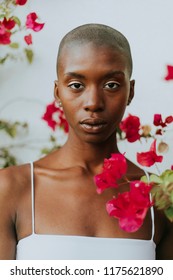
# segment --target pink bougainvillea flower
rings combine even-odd
[[[13,29],[16,23],[12,18],[11,20],[11,18],[7,20],[8,19],[4,18],[3,22],[2,22],[7,30],[9,30]]]
[[[102,173],[99,174],[94,177],[94,180],[97,187],[97,191],[99,194],[103,192],[106,189],[112,187],[118,187],[117,180],[119,179],[126,173],[127,169],[127,165],[126,161],[125,156],[119,153],[115,153],[110,155],[112,156],[108,159],[106,159],[104,160],[103,169]]]
[[[46,121],[49,127],[51,127],[54,131],[57,124],[55,120],[54,121],[52,116],[55,112],[59,111],[57,107],[56,107],[54,102],[52,103],[48,105],[47,104],[46,111],[43,116],[42,119]]]
[[[66,119],[65,118],[63,110],[60,110],[59,119],[59,123],[58,123],[61,129],[62,128],[66,134],[67,133],[69,132],[69,125]]]
[[[18,5],[22,5],[21,6],[26,4],[27,0],[16,0],[16,4]]]
[[[151,188],[149,185],[140,181],[133,181],[135,182],[131,182],[131,188],[129,192],[119,193],[117,198],[114,198],[106,203],[106,208],[109,215],[119,219],[119,224],[120,228],[128,232],[134,232],[138,230],[142,225],[149,207],[151,207],[152,203],[150,201],[149,192]]]
[[[154,114],[154,117],[153,124],[156,126],[166,127],[168,123],[169,124],[173,122],[173,116],[169,115],[171,116],[166,117],[164,122],[163,122],[161,114]]]
[[[165,123],[169,124],[173,122],[173,116],[168,116],[167,118],[166,116]]]
[[[167,65],[167,74],[164,78],[166,81],[171,80],[173,80],[173,66],[171,65]]]
[[[150,150],[147,152],[137,153],[137,159],[138,163],[142,165],[143,166],[149,167],[156,163],[157,162],[162,162],[163,158],[163,156],[158,156],[156,153],[156,141],[155,139],[151,145]]]
[[[109,188],[112,187],[116,187],[114,188],[118,187],[118,185],[116,181],[117,180],[110,180],[109,174],[108,172],[104,172],[95,176],[94,177],[94,181],[97,187],[96,191],[97,191],[98,194],[101,194],[104,190]]]
[[[130,186],[131,198],[132,196],[134,201],[135,200],[136,205],[143,207],[149,207],[153,204],[152,203],[150,200],[149,193],[152,187],[152,185],[148,183],[143,182],[138,180],[130,182]]]
[[[155,126],[160,126],[165,127],[166,126],[165,122],[163,122],[161,114],[154,114],[154,118],[153,123]]]
[[[49,127],[50,127],[54,130],[57,128],[55,127],[59,127],[63,129],[64,129],[65,132],[68,133],[69,127],[67,122],[65,118],[63,110],[62,110],[58,107],[57,107],[55,102],[53,102],[46,107],[46,111],[43,116],[42,119],[46,121]]]
[[[11,32],[10,31],[6,31],[6,29],[3,23],[1,21],[0,23],[0,44],[7,45],[11,43],[10,36],[11,36]]]
[[[37,23],[36,21],[38,18],[37,14],[34,12],[32,13],[31,13],[27,15],[26,24],[26,28],[31,29],[36,32],[40,31],[44,26],[44,23]]]
[[[173,164],[171,167],[171,170],[173,170]]]
[[[109,159],[106,159],[104,160],[103,169],[104,172],[109,172],[110,176],[114,178],[114,180],[120,179],[126,172],[127,170],[127,166],[126,159],[124,155],[120,153],[113,153]]]
[[[27,44],[30,45],[32,44],[32,35],[30,34],[25,36],[24,35],[24,39]]]
[[[126,133],[126,137],[129,142],[134,142],[140,139],[140,133],[139,135],[140,125],[140,121],[139,117],[129,114],[129,116],[123,120],[121,121],[120,125],[120,129],[124,132]]]

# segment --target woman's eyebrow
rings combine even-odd
[[[119,71],[115,70],[116,71],[112,71],[110,72],[105,74],[104,77],[105,78],[110,78],[114,76],[123,76],[124,78],[125,74],[123,71]]]
[[[75,77],[73,78],[78,78],[81,79],[79,78],[85,79],[85,76],[81,74],[79,74],[75,72],[68,72],[64,74],[66,75],[64,76]]]
[[[123,71],[115,70],[116,71],[111,71],[107,73],[103,73],[103,78],[110,78],[114,76],[123,76],[124,78],[125,74]],[[63,75],[67,77],[72,77],[80,79],[85,79],[87,78],[83,75],[75,72],[68,72]]]

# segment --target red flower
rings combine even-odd
[[[118,154],[114,153],[116,154],[112,154],[110,158],[104,160],[103,169],[102,173],[99,174],[94,177],[95,184],[97,185],[97,191],[99,194],[103,192],[106,189],[110,187],[118,187],[117,180],[119,179],[126,173],[127,169],[127,165],[126,160],[124,155],[117,153]]]
[[[121,121],[120,125],[120,129],[126,133],[126,137],[129,142],[134,142],[140,139],[139,128],[140,130],[140,121],[139,117],[135,116],[129,114],[129,116],[123,120]]]
[[[31,34],[24,36],[24,38],[25,42],[29,45],[32,44],[32,35]]]
[[[166,126],[165,122],[163,122],[161,114],[154,114],[154,118],[153,123],[155,126],[160,126],[165,127]]]
[[[94,177],[94,181],[97,187],[96,191],[97,191],[98,194],[100,194],[106,189],[112,187],[116,187],[114,188],[118,187],[118,185],[116,181],[117,180],[110,180],[109,174],[108,172],[104,172],[95,176]]]
[[[173,170],[173,164],[171,167],[171,170]]]
[[[11,36],[11,32],[10,31],[6,31],[6,29],[3,23],[1,21],[0,23],[0,44],[6,45],[11,43],[10,36]]]
[[[161,114],[155,114],[154,117],[153,123],[155,126],[159,126],[166,127],[168,123],[169,124],[173,122],[173,116],[170,116],[166,117],[164,122],[163,122]]]
[[[163,158],[163,156],[158,156],[156,153],[156,140],[154,140],[151,146],[149,151],[147,152],[137,153],[137,159],[138,163],[142,165],[142,166],[146,166],[149,167],[156,163],[157,162],[162,162]]]
[[[3,23],[5,28],[8,30],[9,30],[13,29],[16,23],[13,19],[8,19],[8,21],[5,17],[3,21],[2,23]]]
[[[18,5],[22,5],[21,6],[26,4],[27,0],[16,0],[16,4]]]
[[[29,29],[31,29],[36,32],[40,31],[44,26],[44,23],[37,23],[36,20],[38,17],[36,13],[34,12],[27,15],[26,23],[26,27]]]
[[[133,181],[130,183],[130,187],[131,197],[132,195],[133,199],[136,199],[136,205],[143,207],[150,207],[152,203],[151,202],[149,197],[149,193],[151,189],[151,184],[148,184],[144,182],[136,180],[137,181]]]
[[[65,118],[64,114],[62,110],[60,110],[59,118],[60,122],[59,120],[59,125],[62,129],[63,127],[64,132],[67,133],[69,132],[69,127],[68,123]]]
[[[157,135],[162,135],[163,133],[162,129],[157,129],[155,133]]]
[[[119,153],[115,153],[110,155],[112,156],[108,159],[106,159],[104,160],[103,171],[109,172],[109,173],[115,180],[119,179],[125,174],[127,170],[127,166],[125,156]]]
[[[48,123],[48,127],[49,125],[54,131],[57,126],[60,126],[58,127],[63,128],[66,133],[67,133],[69,129],[68,124],[64,116],[64,114],[62,110],[58,107],[56,107],[55,102],[53,102],[47,106],[46,111],[42,118],[44,120]]]
[[[120,228],[128,232],[134,232],[138,230],[142,225],[148,209],[152,204],[150,201],[149,192],[151,188],[151,186],[143,182],[139,181],[133,181],[135,182],[131,182],[130,188],[131,188],[129,192],[119,193],[117,198],[115,198],[107,202],[106,207],[107,211],[109,215],[119,219],[119,224]]]
[[[173,116],[168,116],[167,118],[166,116],[165,123],[167,123],[168,124],[173,122]]]
[[[164,79],[168,81],[168,80],[172,80],[173,78],[173,66],[169,65],[167,65],[167,74]]]

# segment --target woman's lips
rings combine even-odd
[[[98,133],[102,131],[103,129],[104,131],[104,129],[107,124],[105,120],[97,118],[98,119],[94,118],[87,118],[89,119],[82,120],[80,123],[80,124],[84,131],[88,132],[89,133]]]

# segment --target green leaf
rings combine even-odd
[[[17,163],[17,161],[15,157],[13,157],[15,156],[11,154],[9,149],[5,148],[0,148],[0,159],[4,160],[3,161],[3,165],[1,162],[0,168],[5,168],[9,166],[16,165]]]
[[[123,138],[122,135],[123,134],[122,131],[119,126],[116,128],[116,131],[122,141]]]
[[[54,143],[56,142],[56,138],[52,135],[50,137],[50,141]]]
[[[30,49],[26,49],[25,47],[25,52],[28,62],[31,64],[33,60],[33,55],[34,57],[33,51]]]
[[[171,206],[163,212],[165,213],[165,214],[168,219],[172,222],[173,222],[173,206]]]
[[[19,18],[15,16],[12,17],[13,19],[19,27],[21,26],[21,22]]]
[[[173,190],[170,195],[170,200],[173,205]]]
[[[8,57],[8,55],[4,56],[6,57],[0,58],[0,64],[4,64]]]
[[[13,126],[7,127],[5,128],[7,129],[5,129],[8,134],[13,138],[17,135],[17,132],[16,127],[14,124]]]
[[[15,42],[12,43],[8,46],[14,49],[20,48],[19,47],[19,43]]]
[[[162,179],[158,176],[154,174],[153,173],[150,177],[150,182],[158,183],[158,184],[162,183]]]
[[[148,179],[145,175],[143,176],[142,176],[140,180],[146,183],[148,183]]]
[[[41,150],[41,154],[45,154],[46,155],[50,153],[51,151],[51,149],[49,148],[44,148],[42,149]]]
[[[0,14],[0,19],[4,19],[5,15],[6,14]]]

